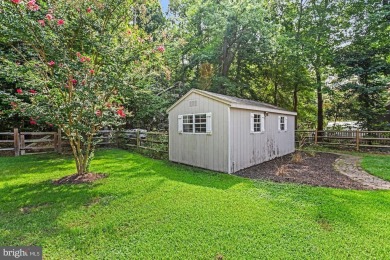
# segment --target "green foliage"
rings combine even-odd
[[[87,259],[91,258],[108,259],[212,259],[218,255],[223,255],[224,259],[255,259],[259,257],[273,259],[365,259],[369,258],[386,259],[389,251],[390,228],[388,218],[390,211],[390,195],[388,191],[360,191],[313,187],[301,185],[254,181],[242,178],[154,160],[119,150],[98,151],[91,168],[94,172],[106,172],[109,176],[92,184],[55,186],[50,181],[73,173],[72,159],[65,156],[28,156],[12,158],[0,158],[0,244],[29,245],[42,245],[45,259]]]
[[[390,6],[374,4],[370,5],[362,5],[358,3],[350,6],[351,11],[354,15],[350,25],[352,30],[352,36],[348,39],[348,43],[338,51],[337,61],[337,66],[342,83],[338,86],[337,90],[342,99],[346,100],[347,107],[350,111],[349,116],[357,120],[361,123],[362,127],[371,130],[382,129],[387,123],[383,122],[382,120],[386,112],[385,105],[389,100],[388,91],[388,83],[390,80],[390,63],[387,59],[390,52],[390,44],[388,39],[390,27],[388,18],[390,14]]]
[[[0,29],[2,44],[10,47],[13,51],[1,58],[1,75],[6,75],[10,82],[15,82],[18,94],[8,96],[16,111],[30,118],[30,124],[46,124],[58,126],[68,136],[76,161],[77,171],[81,174],[87,172],[94,148],[93,137],[103,126],[116,126],[124,123],[123,119],[126,115],[124,104],[125,98],[129,96],[141,86],[150,85],[159,71],[159,64],[165,49],[159,39],[155,39],[136,25],[129,26],[132,16],[132,2],[121,0],[99,1],[71,1],[62,0],[51,3],[39,2],[40,6],[39,10],[31,10],[30,6],[31,2],[22,1],[16,2],[6,1],[2,3],[0,17],[1,22]]]

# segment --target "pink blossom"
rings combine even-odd
[[[72,81],[71,79],[72,85],[76,85],[78,81],[76,79],[72,79]]]
[[[64,20],[63,19],[59,19],[57,22],[58,25],[60,26],[64,24]]]
[[[92,10],[91,6],[90,8],[89,6],[86,10],[87,13],[90,13]]]
[[[89,62],[92,60],[88,57],[85,57],[86,61]]]
[[[23,93],[22,89],[19,88],[15,91],[19,94],[22,94]]]
[[[161,45],[157,47],[157,51],[161,52],[162,54],[165,50],[165,49],[163,45]]]
[[[103,113],[99,110],[98,110],[94,113],[98,116],[101,116],[102,114]]]
[[[10,0],[15,4],[20,4],[21,0]]]
[[[36,1],[34,0],[30,0],[27,4],[27,8],[32,11],[37,11],[41,8],[36,4]]]
[[[118,109],[120,110],[117,110],[117,114],[121,117],[123,118],[127,116],[126,115],[125,113],[122,109]]]
[[[18,107],[17,106],[17,103],[12,101],[11,103],[10,101],[10,105],[14,108]]]
[[[91,68],[89,72],[91,73],[89,74],[94,74],[96,72],[92,69]]]
[[[29,93],[33,94],[37,94],[37,91],[32,89],[28,91],[30,92]]]
[[[30,119],[30,124],[33,125],[37,125],[37,123],[35,119],[31,118]]]
[[[80,52],[76,52],[76,56],[79,57],[81,56]]]
[[[45,25],[45,21],[43,20],[38,20],[38,23],[42,26],[44,27]]]
[[[47,20],[51,21],[53,19],[53,15],[51,14],[47,14],[46,17]]]
[[[86,57],[81,57],[80,60],[80,62],[85,62],[86,61]]]
[[[55,64],[55,62],[53,61],[51,61],[47,63],[49,66],[53,67]]]

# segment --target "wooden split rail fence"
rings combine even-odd
[[[28,154],[35,153],[52,151],[60,153],[62,152],[62,139],[60,131],[56,132],[19,132],[19,130],[15,128],[13,132],[0,132],[0,151],[8,151],[13,152],[15,156],[23,155]]]
[[[298,130],[295,135],[296,139],[296,146],[301,147],[310,144],[331,146],[339,148],[345,147],[349,147],[353,148],[358,151],[362,148],[377,149],[390,149],[390,131],[367,131],[363,130],[347,131],[325,130],[326,131],[308,130]]]
[[[358,151],[362,148],[390,150],[390,131],[366,131],[362,130],[350,131],[340,131],[328,130],[324,131],[308,130],[297,130],[295,136],[296,147],[301,147],[312,144],[330,146],[338,148],[347,147],[351,147]],[[54,132],[20,132],[16,129],[12,132],[0,132],[0,153],[5,152],[12,153],[16,156],[35,153],[50,152],[62,153],[63,150],[70,150],[70,146],[66,137],[62,135],[60,131]],[[137,130],[102,130],[93,138],[98,146],[126,148],[132,148],[159,153],[168,154],[168,132],[144,132]]]
[[[13,132],[0,132],[0,156],[2,151],[3,152],[11,153],[17,156],[28,154],[54,152],[61,153],[65,150],[70,150],[68,138],[61,134],[61,131],[53,132],[21,132],[15,128]],[[130,130],[123,130],[119,131],[113,130],[101,130],[94,138],[94,140],[98,146],[142,149],[159,153],[168,153],[168,132],[145,132]]]

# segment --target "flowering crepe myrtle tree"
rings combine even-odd
[[[156,40],[132,24],[132,0],[81,0],[77,1],[59,0],[46,1],[32,0],[5,0],[0,3],[0,40],[13,47],[12,55],[1,57],[1,73],[5,74],[17,84],[16,92],[8,95],[10,104],[14,110],[30,118],[30,124],[49,124],[59,127],[69,139],[70,144],[76,163],[77,173],[81,175],[89,172],[89,166],[92,159],[95,145],[93,138],[102,127],[120,125],[128,115],[123,105],[127,95],[138,88],[140,84],[148,84],[153,80],[153,76],[158,73],[165,48],[160,40]]]

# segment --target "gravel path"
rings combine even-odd
[[[336,169],[342,174],[347,176],[352,179],[360,183],[365,187],[369,189],[375,189],[390,190],[390,182],[381,179],[368,173],[361,168],[360,163],[361,158],[356,156],[348,155],[342,155],[341,157],[337,158],[334,165]]]

